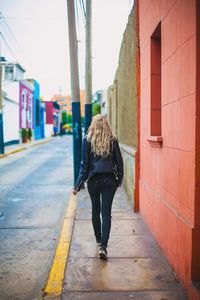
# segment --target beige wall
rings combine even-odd
[[[113,84],[108,88],[108,117],[113,130],[117,136],[120,143],[124,162],[125,172],[124,185],[128,195],[131,200],[133,199],[135,166],[135,151],[137,143],[137,123],[136,107],[137,99],[136,97],[137,93],[136,86],[137,88],[136,79],[136,49],[137,45],[136,32],[136,12],[134,6],[131,12],[126,29],[124,33],[123,40],[121,46],[118,65]]]

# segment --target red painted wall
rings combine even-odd
[[[195,0],[139,0],[139,7],[140,64],[140,90],[141,112],[140,129],[141,133],[140,152],[140,210],[177,274],[187,288],[191,299],[200,299],[199,294],[192,288],[193,270],[195,265],[196,279],[200,279],[200,265],[196,258],[197,244],[196,240],[199,235],[199,225],[195,222],[197,213],[195,209],[197,209],[195,193],[196,125],[195,121],[196,115],[196,15],[197,9]],[[161,129],[163,141],[161,148],[159,143],[150,143],[148,139],[150,135],[151,98],[152,92],[151,75],[151,36],[159,23],[161,23]]]
[[[53,116],[53,102],[45,102],[46,112],[46,124],[52,124],[54,123]]]

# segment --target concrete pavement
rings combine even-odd
[[[33,140],[32,142],[26,143],[15,144],[11,145],[5,146],[4,150],[5,152],[4,154],[0,154],[0,158],[3,158],[9,155],[29,149],[30,147],[40,145],[50,141],[54,138],[52,137],[47,137],[49,138],[45,138],[38,140]]]
[[[47,143],[33,147],[29,147],[26,151],[22,151],[6,157],[0,160],[0,300],[28,300],[39,299],[48,276],[53,260],[64,218],[66,208],[68,204],[70,194],[73,184],[72,145],[72,136],[63,136],[62,138],[58,137]]]
[[[124,190],[121,187],[117,192],[114,200],[112,216],[112,223],[111,236],[108,247],[108,261],[103,261],[98,258],[98,246],[96,245],[91,222],[91,206],[88,194],[86,190],[79,192],[78,201],[70,249],[63,283],[62,300],[109,300],[114,299],[123,300],[127,299],[144,300],[183,300],[187,299],[182,287],[176,278],[173,271],[140,215],[132,212],[132,206],[128,201]]]

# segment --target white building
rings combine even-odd
[[[19,81],[24,79],[24,77],[25,69],[17,62],[11,62],[7,61],[3,58],[1,58],[2,72],[2,80],[5,82]]]
[[[19,143],[19,104],[18,102],[11,99],[7,96],[5,92],[3,92],[3,120],[4,128],[3,126],[4,132],[4,144],[7,145],[17,143]]]
[[[49,137],[53,136],[53,124],[47,124],[46,120],[47,120],[46,108],[45,110],[44,108],[44,113],[45,127],[45,136],[46,138]],[[45,104],[44,105],[45,107]]]
[[[4,141],[5,145],[13,144],[15,143],[19,143],[20,139],[19,122],[19,103],[20,99],[19,94],[19,81],[23,79],[24,77],[25,70],[19,63],[15,62],[8,62],[2,58],[1,57],[2,73],[2,79],[3,101],[3,121],[4,137]]]

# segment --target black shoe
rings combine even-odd
[[[107,259],[107,251],[106,247],[101,246],[99,250],[99,258],[105,260]]]

